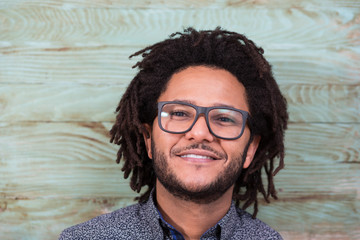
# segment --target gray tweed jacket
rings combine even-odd
[[[83,223],[71,227],[64,230],[61,234],[59,240],[111,240],[115,239],[122,240],[133,240],[137,239],[142,240],[154,240],[173,239],[164,230],[163,224],[152,197],[145,203],[137,204],[126,207],[107,214],[101,215]],[[206,232],[201,238],[201,240],[210,240],[221,239],[226,240],[235,239],[239,240],[243,239],[254,240],[282,240],[280,234],[258,219],[253,219],[249,213],[235,207],[233,202],[228,212],[217,224]]]

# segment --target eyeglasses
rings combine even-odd
[[[230,107],[223,107],[219,106],[209,107],[201,107],[188,103],[177,101],[165,101],[163,102],[158,102],[158,122],[160,129],[166,132],[176,134],[186,133],[186,132],[190,131],[196,122],[200,114],[204,114],[209,131],[218,138],[229,140],[234,140],[240,138],[244,131],[249,113],[245,111]]]

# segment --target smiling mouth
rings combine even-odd
[[[208,162],[216,160],[227,160],[227,157],[225,153],[222,153],[215,150],[211,147],[206,145],[194,144],[183,148],[179,148],[173,149],[172,148],[171,155],[179,157],[185,160],[196,162]]]
[[[215,158],[208,156],[193,154],[187,154],[179,156],[182,158],[192,158],[197,159],[212,160],[216,160]]]

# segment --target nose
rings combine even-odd
[[[206,122],[205,116],[203,115],[201,115],[197,120],[194,125],[189,131],[185,133],[185,137],[189,140],[193,140],[197,142],[201,142],[205,141],[210,142],[214,141],[214,137],[215,138],[211,133]]]

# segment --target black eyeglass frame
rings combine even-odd
[[[242,136],[246,126],[247,121],[249,120],[250,114],[246,111],[230,107],[224,106],[203,107],[180,101],[161,101],[163,102],[158,102],[158,124],[161,130],[168,133],[177,134],[182,134],[187,132],[190,131],[197,121],[199,117],[202,113],[205,117],[206,123],[209,130],[211,134],[218,138],[226,140],[235,140],[241,137]],[[209,122],[208,116],[209,112],[214,109],[227,109],[235,111],[240,112],[243,117],[242,128],[241,132],[240,133],[237,137],[229,138],[222,137],[214,133],[211,128]],[[161,113],[164,105],[166,105],[167,104],[179,104],[186,105],[192,107],[196,110],[196,114],[193,122],[189,128],[187,130],[179,132],[175,132],[167,130],[162,127],[161,120]]]

